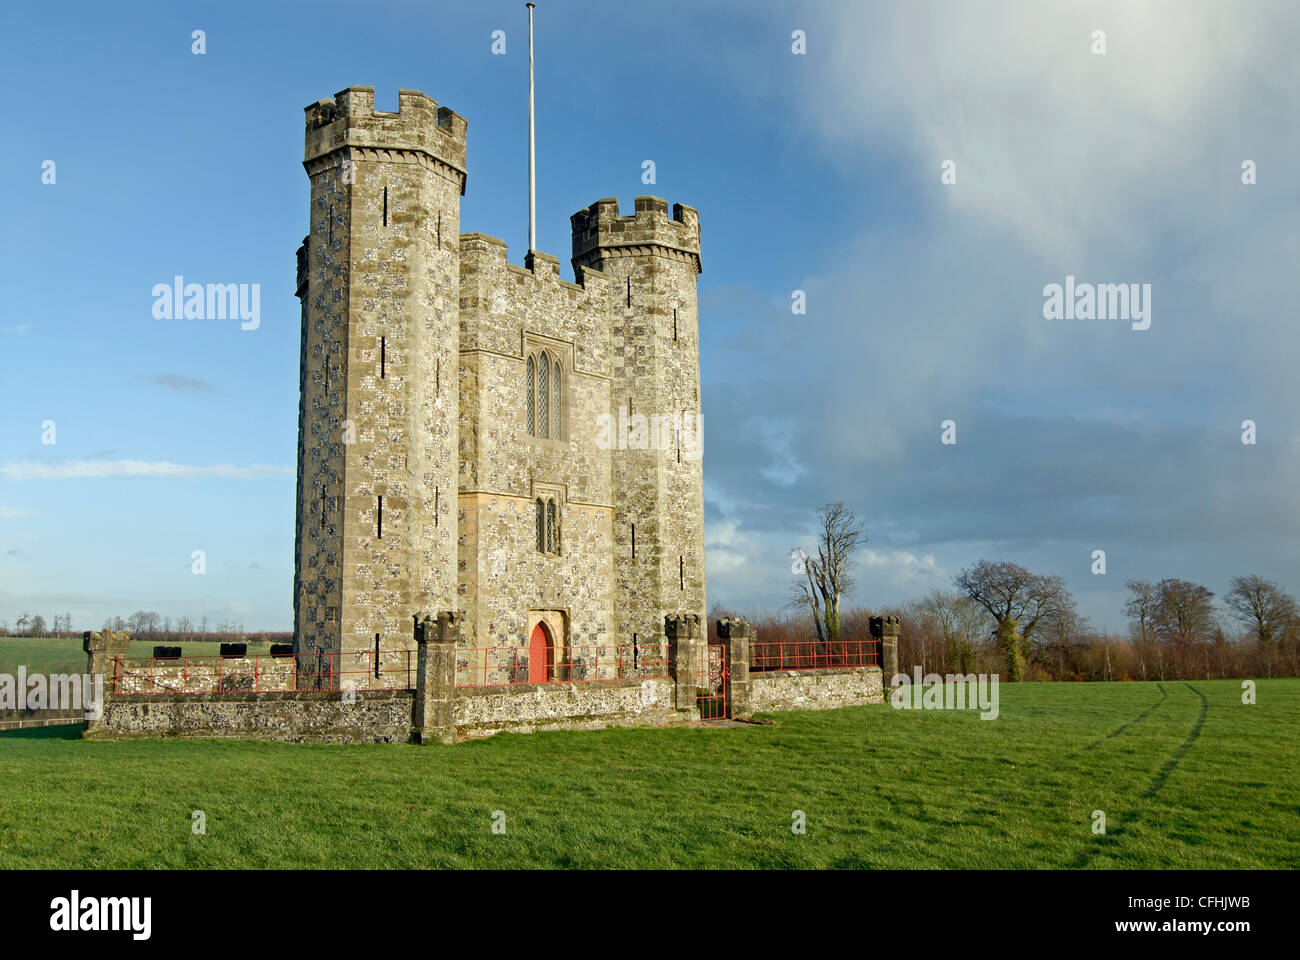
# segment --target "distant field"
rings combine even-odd
[[[0,637],[0,673],[14,674],[18,665],[25,665],[28,673],[80,673],[85,671],[88,662],[80,638],[43,639]],[[220,643],[180,643],[186,656],[215,656],[219,654]],[[129,657],[151,657],[153,652],[154,642],[132,640],[128,652]],[[249,654],[269,653],[269,644],[249,642],[248,649]]]
[[[775,715],[775,725],[510,735],[450,747],[293,745],[231,741],[81,742],[74,727],[0,733],[0,867],[240,868],[439,867],[1245,868],[1300,868],[1300,680],[1260,680],[1256,706],[1242,706],[1238,681],[1001,685],[1001,718],[986,722],[972,712],[895,711],[886,706]],[[190,832],[195,809],[206,812],[207,835]],[[506,816],[506,834],[492,834],[491,816],[500,809]],[[1106,835],[1091,832],[1094,810],[1106,812]],[[796,810],[806,814],[806,835],[790,831]]]

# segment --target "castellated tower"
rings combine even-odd
[[[307,108],[306,167],[311,183],[311,229],[298,257],[302,321],[295,618],[299,670],[311,670],[312,654],[338,654],[337,670],[354,674],[379,650],[387,672],[413,644],[411,615],[448,610],[457,612],[456,684],[481,687],[659,677],[665,668],[665,616],[706,613],[696,280],[700,270],[698,213],[655,197],[637,197],[632,215],[621,217],[617,199],[604,199],[572,216],[574,283],[561,279],[557,257],[529,250],[521,267],[508,261],[505,242],[482,233],[460,233],[459,202],[466,182],[466,121],[418,92],[400,91],[397,113],[375,112],[372,87],[353,87]]]
[[[707,612],[705,590],[697,278],[701,271],[698,212],[678,203],[669,218],[667,201],[657,197],[636,197],[633,217],[620,217],[617,199],[606,198],[572,216],[572,260],[576,274],[584,268],[599,270],[610,279],[611,400],[620,423],[627,420],[627,448],[612,452],[612,475],[616,632],[623,637],[658,638],[663,634],[664,616],[676,612],[696,612],[703,622]],[[639,416],[648,420],[646,444],[638,441]]]
[[[299,252],[298,294],[302,304],[301,377],[295,572],[295,646],[299,654],[340,654],[338,668],[354,671],[349,654],[410,646],[412,613],[456,608],[457,546],[459,199],[465,188],[466,121],[418,91],[400,90],[398,113],[376,112],[372,87],[353,87],[306,108],[305,168],[310,179],[310,232]]]

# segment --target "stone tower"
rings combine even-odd
[[[342,670],[356,670],[351,653],[409,645],[411,613],[455,608],[457,569],[459,202],[465,188],[466,122],[419,91],[400,90],[398,113],[375,112],[373,88],[354,86],[306,108],[305,168],[310,179],[310,232],[299,252],[298,294],[302,304],[301,370],[295,574],[295,644],[299,654],[339,653]]]
[[[572,216],[572,262],[576,271],[592,267],[610,278],[611,400],[621,424],[627,422],[626,448],[613,451],[611,485],[613,508],[615,633],[621,638],[657,642],[664,634],[664,616],[678,612],[706,614],[700,410],[697,276],[701,270],[698,212],[678,203],[669,217],[665,199],[637,196],[633,216],[620,217],[617,199],[606,198]]]

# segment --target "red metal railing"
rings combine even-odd
[[[110,690],[114,694],[155,694],[237,692],[324,691],[344,692],[415,688],[416,676],[416,651],[398,648],[377,653],[372,650],[337,653],[261,654],[242,657],[207,656],[172,658],[116,658]]]
[[[823,643],[818,641],[800,642],[755,642],[750,645],[750,671],[788,670],[814,670],[872,666],[879,666],[878,639],[846,640]]]
[[[730,676],[726,644],[706,643],[701,645],[700,671],[698,675],[696,697],[701,719],[723,719],[730,716],[728,703]]]
[[[511,686],[552,682],[574,683],[616,679],[642,679],[667,678],[669,674],[666,648],[662,645],[628,645],[583,645],[554,649],[552,662],[532,664],[528,647],[495,647],[461,648],[456,650],[456,686],[461,687]]]

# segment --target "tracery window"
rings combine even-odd
[[[559,357],[552,351],[542,349],[529,353],[526,362],[526,429],[529,436],[545,439],[563,440],[563,419],[564,403],[562,366]]]
[[[551,437],[557,440],[561,439],[560,421],[561,413],[561,371],[559,361],[553,362],[552,387],[553,396],[552,401],[552,424]]]
[[[559,535],[560,531],[559,510],[555,497],[549,495],[536,498],[536,549],[540,552],[556,555],[560,553]]]
[[[527,360],[527,374],[526,403],[527,431],[529,435],[534,435],[534,430],[536,399],[535,383],[536,379],[536,363],[534,357],[529,356]]]
[[[540,355],[539,360],[538,397],[537,436],[541,438],[550,438],[550,423],[549,406],[550,394],[549,383],[550,363],[547,352],[543,351]]]

